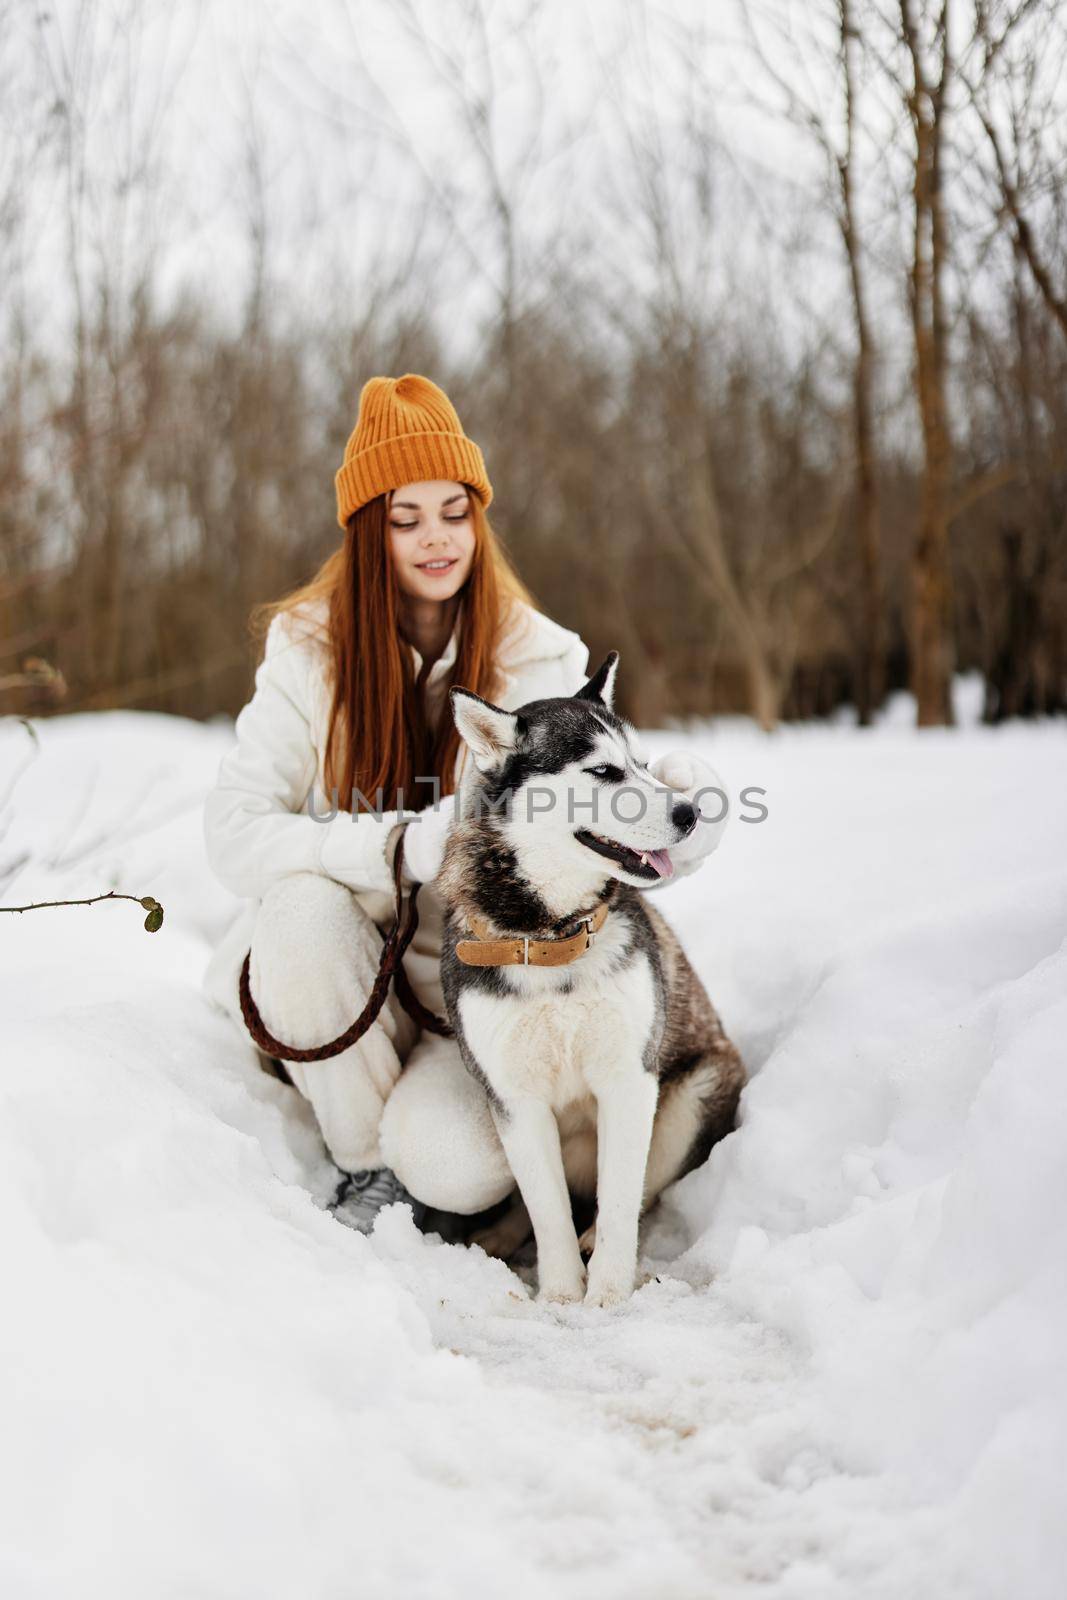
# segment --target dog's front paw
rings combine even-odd
[[[585,1291],[585,1271],[579,1259],[577,1267],[555,1268],[538,1266],[538,1299],[545,1302],[561,1304],[581,1302]]]
[[[616,1263],[598,1262],[595,1251],[589,1268],[585,1304],[596,1307],[607,1308],[618,1306],[633,1294],[635,1275],[635,1263],[630,1263],[624,1266]]]

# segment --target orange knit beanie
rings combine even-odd
[[[356,425],[348,440],[342,465],[335,476],[339,525],[344,529],[352,512],[379,495],[408,483],[442,478],[464,483],[476,491],[486,507],[491,502],[492,492],[481,450],[464,432],[456,412],[444,391],[423,375],[406,374],[398,378],[372,376],[362,388]]]

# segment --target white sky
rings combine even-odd
[[[838,243],[812,198],[823,170],[810,140],[753,102],[775,95],[744,47],[742,16],[760,17],[762,0],[545,0],[530,27],[526,0],[488,0],[489,64],[467,0],[125,0],[0,0],[0,208],[15,205],[24,225],[0,242],[3,277],[37,330],[51,329],[62,350],[75,288],[67,262],[73,216],[85,295],[105,260],[118,304],[125,304],[146,256],[164,301],[188,285],[205,291],[221,315],[236,322],[247,297],[254,228],[263,229],[272,288],[298,321],[383,317],[428,288],[460,345],[490,306],[505,274],[493,197],[463,118],[486,95],[492,143],[518,218],[519,267],[565,254],[586,272],[646,285],[654,271],[647,217],[640,204],[627,132],[655,130],[670,177],[671,220],[687,270],[724,309],[745,295],[768,300],[781,339],[816,320],[836,322],[847,340],[847,302]],[[889,342],[903,312],[898,250],[910,219],[891,128],[900,107],[868,93],[863,109],[880,133],[863,154],[875,315]],[[696,217],[684,121],[693,81],[701,85],[709,126],[724,147],[706,226]],[[818,104],[821,76],[806,47],[761,29],[777,68]],[[66,122],[50,112],[56,97],[72,106],[73,189],[56,160]],[[815,0],[793,0],[798,40],[810,24]],[[431,189],[456,220],[450,234],[426,197]]]
[[[305,308],[354,292],[373,268],[428,243],[443,298],[459,302],[478,287],[471,257],[438,238],[424,202],[425,182],[451,200],[465,236],[492,235],[491,197],[462,122],[460,96],[468,106],[487,90],[485,58],[476,28],[463,26],[465,6],[452,0],[418,1],[412,10],[428,28],[434,63],[405,26],[405,6],[386,0],[221,0],[60,0],[42,14],[31,0],[15,0],[4,31],[19,93],[6,95],[8,132],[22,147],[20,189],[31,240],[24,279],[54,307],[64,297],[69,214],[64,186],[29,147],[28,129],[48,110],[44,98],[73,81],[88,175],[81,242],[84,259],[121,255],[129,284],[145,251],[157,250],[167,293],[188,282],[206,285],[223,309],[236,313],[245,292],[253,220],[265,225],[273,272]],[[561,225],[594,230],[593,249],[615,248],[628,231],[630,167],[618,118],[656,112],[671,161],[671,123],[679,114],[677,38],[681,27],[705,27],[706,81],[725,85],[729,142],[750,162],[793,176],[811,159],[806,143],[750,110],[732,94],[740,52],[729,42],[731,5],[631,5],[612,0],[547,0],[534,31],[516,28],[527,7],[515,0],[491,4],[493,105],[490,125],[501,168],[515,197],[524,247],[535,251],[552,243]],[[149,176],[148,194],[128,197],[123,180]],[[475,255],[499,284],[495,259],[483,243]]]

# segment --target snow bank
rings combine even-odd
[[[1067,740],[1056,726],[917,735],[896,715],[878,730],[796,729],[768,739],[740,722],[646,737],[652,754],[691,739],[739,789],[765,787],[768,821],[733,825],[705,871],[659,892],[753,1072],[739,1131],[649,1219],[646,1286],[618,1313],[539,1308],[502,1264],[417,1234],[401,1208],[386,1214],[369,1242],[340,1227],[322,1210],[332,1175],[302,1101],[255,1069],[252,1050],[199,995],[200,973],[233,905],[202,859],[199,808],[230,731],[162,716],[111,712],[38,723],[42,749],[0,811],[2,904],[119,890],[157,895],[168,916],[154,937],[127,903],[0,916],[5,1037],[0,1089],[0,1222],[7,1290],[0,1326],[0,1585],[5,1597],[351,1596],[784,1597],[1062,1597],[1067,1565],[1060,1501],[1067,1459],[1067,1383],[1060,1354],[1067,1331],[1067,950]],[[24,729],[0,722],[0,797],[29,747]]]

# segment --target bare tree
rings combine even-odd
[[[787,119],[812,139],[823,161],[826,178],[824,198],[840,240],[847,270],[855,340],[851,369],[852,429],[855,481],[855,522],[860,574],[861,605],[849,608],[854,618],[857,711],[861,724],[868,724],[884,693],[885,628],[876,450],[874,440],[876,347],[870,315],[862,221],[858,199],[861,133],[859,60],[864,44],[861,19],[853,0],[827,0],[826,4],[804,6],[799,32],[794,6],[781,1],[758,12],[743,4],[741,10],[749,44],[763,74],[779,92]],[[803,57],[804,73],[791,75],[777,64],[777,57],[795,56],[798,46]],[[774,31],[772,46],[765,45],[761,28]]]
[[[953,722],[951,687],[954,657],[949,525],[952,459],[947,400],[948,338],[945,292],[948,247],[944,170],[952,59],[949,0],[900,0],[900,27],[911,75],[903,87],[913,135],[913,244],[910,291],[916,365],[916,383],[923,444],[919,521],[912,570],[912,684],[920,727]]]
[[[997,210],[1009,220],[1014,248],[1026,266],[1046,308],[1067,339],[1067,286],[1057,287],[1053,262],[1062,260],[1064,220],[1062,182],[1067,145],[1062,133],[1063,111],[1060,77],[1067,44],[1062,7],[1047,0],[1021,0],[1013,7],[993,6],[986,0],[975,0],[973,37],[962,77],[993,157]],[[1052,201],[1058,228],[1046,242],[1033,211],[1047,210]]]

